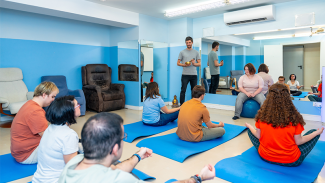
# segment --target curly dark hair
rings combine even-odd
[[[275,127],[279,127],[283,128],[286,127],[292,123],[292,126],[296,126],[300,123],[303,127],[306,123],[304,121],[302,116],[295,107],[290,97],[290,94],[287,87],[285,85],[276,83],[272,85],[269,89],[269,93],[267,97],[262,106],[258,112],[255,118],[256,121],[260,120],[260,122],[264,122],[268,124],[272,124],[272,127],[277,128]]]
[[[147,87],[145,95],[145,100],[149,98],[155,99],[158,96],[162,96],[159,93],[158,84],[156,82],[152,82],[148,84]]]

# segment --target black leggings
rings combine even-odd
[[[302,92],[300,91],[290,91],[290,93],[294,96],[298,96],[302,94]]]

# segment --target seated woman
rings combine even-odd
[[[65,166],[71,159],[77,155],[79,147],[79,140],[78,136],[76,132],[70,128],[70,125],[75,124],[76,120],[75,118],[80,116],[80,106],[77,102],[74,96],[66,96],[55,99],[49,107],[46,113],[46,119],[51,123],[45,131],[40,142],[38,153],[38,161],[37,170],[34,175],[32,181],[34,183],[58,182],[61,173]]]
[[[235,109],[235,114],[233,118],[231,119],[235,120],[239,119],[239,117],[242,111],[243,104],[246,100],[251,99],[257,101],[261,107],[265,99],[265,96],[261,92],[263,88],[264,84],[264,82],[262,78],[256,74],[256,70],[253,64],[249,63],[247,64],[246,64],[244,68],[245,72],[245,75],[241,76],[238,83],[239,90],[241,91],[238,95],[236,100]]]
[[[290,91],[293,96],[298,96],[302,94],[302,92],[300,91],[297,90],[300,89],[302,87],[304,86],[302,85],[300,86],[298,81],[296,81],[296,76],[295,74],[291,74],[289,77],[290,80],[286,83],[290,86]]]
[[[142,120],[145,125],[154,126],[162,126],[167,124],[177,119],[180,107],[171,109],[168,109],[165,105],[159,93],[159,88],[157,83],[156,82],[152,82],[148,84],[143,105],[143,107]],[[161,109],[164,113],[160,112]]]
[[[269,93],[263,105],[256,116],[256,121],[255,125],[257,129],[255,130],[253,126],[246,123],[246,127],[249,127],[248,134],[250,139],[257,150],[261,158],[265,161],[274,164],[293,167],[294,166],[299,166],[316,144],[324,128],[316,130],[315,129],[308,131],[303,137],[301,134],[304,129],[305,123],[301,114],[297,110],[290,99],[290,95],[287,87],[282,84],[274,84],[269,89]]]
[[[318,93],[308,92],[310,93],[307,93],[312,95],[308,95],[309,100],[315,102],[322,102],[322,82],[320,82],[320,84],[318,86]]]
[[[261,76],[264,82],[264,86],[262,90],[262,92],[266,97],[268,90],[268,89],[272,84],[273,86],[274,82],[271,76],[268,74],[269,70],[267,65],[265,64],[261,64],[259,67],[258,71],[258,75]]]

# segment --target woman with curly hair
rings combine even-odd
[[[144,103],[143,102],[143,107],[142,120],[145,125],[154,126],[163,126],[177,119],[178,118],[179,108],[168,109],[165,105],[164,101],[162,99],[160,94],[159,93],[159,88],[157,83],[156,82],[152,82],[148,84],[146,91]],[[161,109],[164,113],[160,112]]]
[[[274,164],[292,167],[300,165],[316,144],[324,128],[316,130],[315,129],[309,130],[303,137],[301,134],[304,129],[305,123],[301,114],[297,110],[291,101],[289,92],[287,87],[281,84],[276,83],[269,88],[269,93],[264,103],[255,118],[256,122],[255,125],[257,129],[255,130],[252,125],[246,123],[246,127],[249,127],[248,134],[250,139],[257,150],[261,158],[265,161]]]

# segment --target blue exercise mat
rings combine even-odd
[[[11,154],[0,155],[0,183],[4,183],[16,180],[30,176],[34,175],[37,169],[37,164],[30,165],[26,165],[18,163],[13,157]],[[154,177],[152,177],[136,169],[135,169],[131,172],[136,175],[142,180],[157,179]]]
[[[172,183],[178,180],[174,179],[171,179],[165,182],[166,183]]]
[[[183,162],[187,158],[192,155],[194,155],[206,151],[226,142],[237,136],[247,128],[247,127],[228,124],[225,124],[224,128],[226,132],[222,137],[215,139],[207,141],[199,142],[190,142],[184,141],[179,138],[176,133],[166,135],[157,137],[148,138],[141,141],[137,144],[137,147],[146,147],[152,149],[154,153],[155,153],[179,162]]]
[[[266,162],[261,159],[255,147],[249,149],[240,155],[230,158],[224,159],[220,161],[215,165],[216,173],[216,177],[232,182],[251,183],[285,183],[289,182],[300,183],[309,183],[314,182],[322,168],[324,166],[325,158],[324,154],[325,150],[325,142],[319,141],[301,165],[297,167],[287,167],[271,164]]]
[[[136,139],[140,137],[144,137],[154,135],[177,127],[177,120],[173,121],[175,122],[171,122],[164,126],[160,126],[156,127],[144,125],[142,121],[137,122],[130,124],[124,125],[124,130],[126,134],[127,132],[127,139],[123,141],[131,143],[132,142]]]
[[[37,164],[29,165],[24,165],[19,163],[15,160],[11,154],[0,155],[0,182],[3,183],[12,181],[23,178],[33,175],[36,171],[37,167]]]
[[[308,92],[301,92],[303,93],[298,96],[293,96],[291,97],[298,98],[305,98],[308,94]]]

